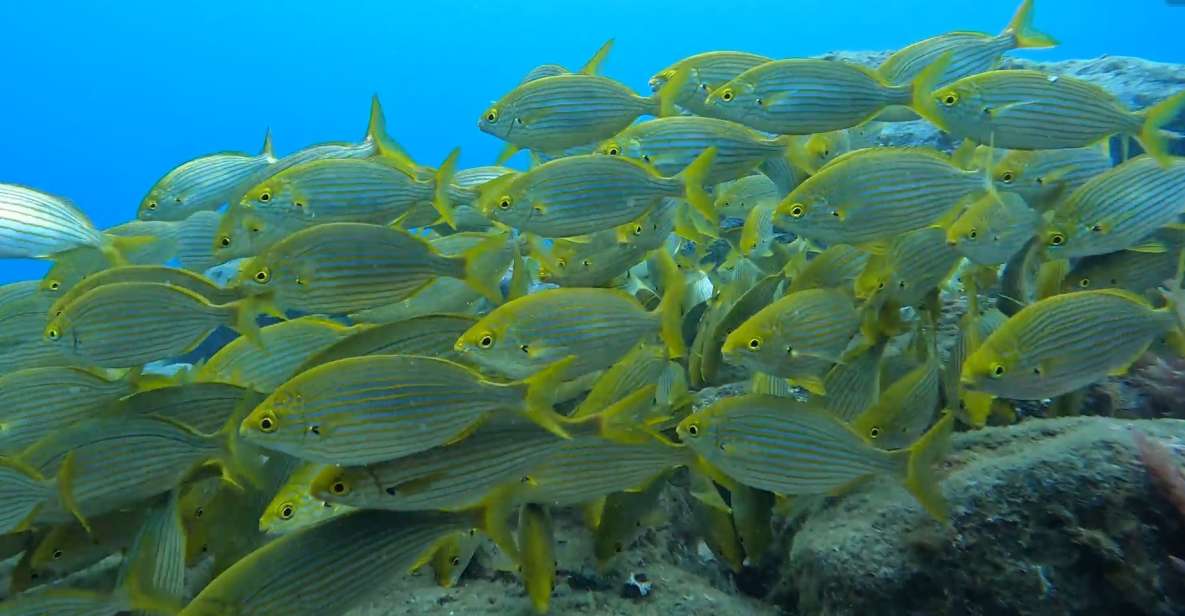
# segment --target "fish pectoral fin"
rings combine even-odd
[[[810,376],[808,377],[797,377],[789,379],[790,383],[802,388],[815,395],[822,396],[826,396],[826,389],[822,377],[816,376]]]
[[[985,113],[991,120],[995,120],[999,118],[1010,111],[1014,111],[1030,105],[1036,104],[1039,101],[1029,100],[1017,101],[1009,103],[996,107],[985,108]]]
[[[1167,252],[1168,248],[1163,242],[1155,240],[1147,240],[1127,248],[1128,251],[1149,254],[1162,254]]]
[[[461,442],[473,434],[480,427],[486,422],[484,416],[483,418],[473,422],[447,442],[446,441],[445,446]]]
[[[400,495],[414,495],[422,492],[447,475],[445,472],[436,472],[388,487],[387,490]]]

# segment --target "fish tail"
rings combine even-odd
[[[507,520],[514,505],[513,492],[515,485],[497,489],[477,508],[469,512],[473,517],[473,525],[490,538],[499,549],[517,565],[521,565],[522,559],[516,540]]]
[[[114,266],[131,265],[130,253],[144,249],[162,240],[154,236],[149,235],[141,236],[115,236],[108,234],[104,234],[105,241],[100,250]]]
[[[910,108],[939,128],[946,129],[945,123],[938,112],[937,106],[930,94],[937,88],[940,79],[951,62],[952,56],[951,52],[947,52],[924,69],[916,76],[911,85],[912,92]]]
[[[654,427],[668,420],[668,416],[662,413],[663,407],[659,406],[656,399],[657,385],[649,385],[635,391],[599,413],[600,436],[611,441],[630,444],[642,444],[656,440],[666,440]]]
[[[259,327],[256,316],[260,313],[275,315],[283,315],[274,304],[271,292],[245,298],[232,303],[232,327],[251,342],[263,349],[263,344]]]
[[[516,144],[508,143],[497,157],[494,164],[497,165],[502,165],[515,155],[520,149]]]
[[[456,162],[460,152],[460,148],[454,148],[438,169],[435,175],[435,182],[433,202],[433,206],[440,215],[443,221],[448,224],[450,228],[456,229],[455,214],[448,196],[448,190],[455,174]]]
[[[1051,36],[1035,29],[1032,22],[1034,13],[1033,0],[1023,0],[1006,28],[1002,31],[1001,36],[1010,36],[1014,41],[1016,48],[1046,48],[1056,46],[1059,42]]]
[[[1177,117],[1185,106],[1185,92],[1180,92],[1141,112],[1143,123],[1137,139],[1147,153],[1155,159],[1164,167],[1168,166],[1171,159],[1168,149],[1168,141],[1161,131],[1163,127]]]
[[[504,301],[499,286],[502,276],[506,269],[505,260],[496,257],[506,246],[509,240],[509,234],[500,234],[481,242],[464,253],[461,257],[464,263],[464,280],[472,288],[497,305]]]
[[[250,446],[244,447],[239,431],[240,424],[253,409],[248,405],[239,405],[243,408],[236,409],[214,436],[220,447],[220,453],[218,461],[224,481],[241,489],[243,486],[241,480],[245,480],[254,487],[262,487],[265,483],[262,472],[261,459],[256,449]]]
[[[962,396],[962,401],[965,408],[965,417],[969,425],[976,428],[981,428],[985,426],[990,415],[994,398],[989,394],[983,392],[967,391],[963,391]]]
[[[673,257],[665,250],[659,249],[656,256],[662,271],[663,295],[656,311],[660,320],[660,334],[671,358],[681,358],[687,353],[682,333],[682,306],[686,290],[685,280],[674,261]]]
[[[703,189],[717,151],[714,146],[708,148],[689,164],[678,176],[683,181],[685,196],[693,208],[697,211],[714,227],[719,226],[719,217],[713,206],[711,196]]]
[[[83,514],[74,496],[73,485],[75,458],[75,453],[72,451],[66,455],[58,470],[56,479],[60,502],[63,507],[73,515],[89,534],[93,534],[92,527]]]
[[[558,388],[563,381],[568,369],[575,360],[576,356],[568,356],[537,372],[523,381],[526,388],[524,413],[527,417],[545,429],[564,439],[571,439],[570,435],[562,425],[566,418],[556,413],[553,406]]]
[[[652,98],[657,104],[658,108],[657,116],[666,117],[680,115],[676,105],[678,96],[689,77],[691,70],[687,67],[680,67],[675,73],[659,90]]]
[[[943,459],[949,451],[954,418],[953,414],[946,413],[940,420],[907,449],[890,454],[903,458],[902,470],[904,474],[904,485],[928,513],[936,519],[943,522],[948,521],[949,511],[948,505],[942,494],[932,467]]]

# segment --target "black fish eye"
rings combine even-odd
[[[219,241],[219,242],[222,247],[229,247],[231,244],[231,238],[228,236],[222,236]]]
[[[1049,241],[1050,245],[1055,246],[1059,246],[1065,243],[1065,236],[1059,233],[1056,233],[1050,236]]]
[[[343,482],[339,481],[333,484],[331,488],[332,492],[339,495],[344,494],[347,490],[346,486]]]
[[[60,289],[60,282],[56,281],[52,281],[49,285],[50,290],[55,291]]]
[[[748,343],[748,347],[753,350],[757,350],[761,348],[761,340],[758,338],[751,338]]]
[[[1079,286],[1083,288],[1086,288],[1090,286],[1090,279],[1088,278],[1084,278],[1079,281]]]
[[[869,431],[869,435],[873,440],[879,437],[881,433],[881,429],[877,426],[872,426]]]
[[[967,237],[972,240],[976,239],[977,235],[977,231],[975,229],[971,229],[968,233]]]
[[[63,551],[60,549],[55,549],[52,554],[52,558],[55,560],[60,560],[63,556]]]
[[[271,199],[271,192],[265,191],[259,195],[258,199],[262,202],[269,202]]]
[[[698,436],[699,432],[697,424],[690,424],[687,429],[688,434],[693,437]]]
[[[1005,171],[1001,176],[1001,181],[1007,184],[1013,183],[1014,178],[1014,174],[1010,171]]]
[[[281,519],[287,520],[292,518],[294,514],[294,510],[291,504],[286,504],[281,507],[280,515]]]
[[[454,556],[449,561],[452,566],[458,566],[461,562],[460,558],[455,556]]]
[[[149,201],[147,204],[147,208],[150,210],[156,210],[159,204],[155,201]]]
[[[481,348],[490,348],[494,342],[492,335],[486,334],[480,338],[478,343]]]

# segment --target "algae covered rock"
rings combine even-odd
[[[1185,422],[1174,420],[1134,421],[1089,417],[1031,421],[956,435],[941,488],[951,505],[951,521],[947,527],[927,517],[905,491],[888,480],[870,481],[844,496],[819,504],[797,524],[789,554],[769,600],[803,615],[884,614],[1175,614],[1185,605],[1185,576],[1174,567],[1171,556],[1185,552],[1182,514],[1170,506],[1150,481],[1132,437],[1135,429],[1173,450],[1185,446]]]

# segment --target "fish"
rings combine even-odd
[[[845,422],[850,422],[878,402],[881,390],[881,364],[886,348],[887,340],[879,340],[841,362],[836,364],[823,376],[823,388],[826,394],[822,401],[823,408]]]
[[[887,254],[874,256],[854,283],[855,297],[862,299],[876,298],[880,302],[891,302],[898,306],[916,305],[937,287],[951,277],[962,258],[961,254],[948,244],[946,231],[938,227],[926,227],[905,233],[893,239]]]
[[[237,283],[250,295],[273,293],[276,304],[283,309],[317,313],[344,314],[402,300],[413,295],[436,277],[445,276],[461,279],[493,301],[502,300],[495,282],[503,273],[489,268],[489,256],[501,250],[506,241],[505,236],[494,236],[460,257],[444,257],[424,240],[402,229],[362,223],[330,223],[309,228],[291,235],[242,265]]]
[[[259,531],[279,535],[286,534],[346,512],[353,508],[333,503],[326,502],[315,497],[310,492],[310,483],[329,466],[324,464],[304,462],[299,465],[267,505],[259,520]]]
[[[832,364],[840,361],[847,346],[859,329],[860,319],[849,294],[831,289],[812,289],[787,295],[767,305],[732,331],[724,341],[722,352],[727,362],[772,375],[797,380],[798,384],[821,393],[821,376]]]
[[[730,489],[730,501],[733,525],[748,562],[753,565],[766,553],[774,539],[771,517],[775,503],[775,497],[773,493],[748,487],[738,483]]]
[[[206,586],[179,612],[181,616],[211,616],[225,614],[229,608],[245,615],[282,613],[314,616],[345,611],[361,602],[395,575],[404,574],[416,566],[439,541],[452,533],[475,526],[470,513],[402,512],[360,509],[283,536],[251,552],[228,568]]]
[[[422,316],[383,325],[354,330],[348,335],[311,356],[294,370],[293,374],[300,374],[314,367],[340,359],[373,355],[421,355],[437,357],[454,361],[461,359],[453,348],[454,342],[478,320],[474,316],[439,314]]]
[[[0,501],[0,534],[25,530],[34,521],[57,486],[53,479],[48,479],[36,469],[24,463],[18,458],[0,457],[0,493],[3,497]]]
[[[1040,236],[1047,254],[1054,259],[1082,257],[1104,254],[1129,249],[1164,251],[1163,244],[1141,245],[1142,241],[1159,229],[1176,221],[1185,210],[1185,158],[1174,157],[1167,166],[1148,156],[1139,156],[1089,180],[1057,206]]]
[[[553,240],[550,252],[545,251],[534,238],[529,238],[527,252],[540,266],[538,277],[541,281],[569,287],[604,287],[615,286],[620,276],[629,276],[629,269],[644,260],[650,252],[663,246],[674,229],[673,209],[683,207],[677,200],[668,199],[640,219],[613,229],[609,229],[586,236]]]
[[[144,596],[150,598],[151,603],[162,605],[180,604],[186,593],[186,567],[185,563],[186,541],[179,504],[178,490],[174,489],[152,503],[137,536],[126,554],[116,582],[117,587],[132,586],[134,596]]]
[[[554,75],[523,82],[482,112],[477,125],[479,130],[505,141],[512,147],[500,159],[505,160],[519,147],[546,153],[556,152],[572,147],[596,143],[621,131],[642,115],[670,115],[674,114],[672,97],[679,88],[679,80],[672,80],[668,87],[669,95],[661,91],[650,97],[639,96],[623,84],[591,72],[587,73],[571,73]]]
[[[0,607],[0,616],[32,616],[44,614],[52,614],[56,616],[104,616],[125,612],[139,604],[135,604],[121,595],[91,590],[55,587],[47,590],[25,593],[7,599]]]
[[[860,65],[836,60],[790,59],[772,61],[752,67],[709,93],[703,104],[712,108],[712,115],[737,122],[761,131],[785,135],[802,135],[828,132],[857,126],[873,118],[887,107],[913,105],[915,84],[892,85],[876,72]]]
[[[22,186],[9,184],[0,184],[0,258],[47,258],[71,249],[86,247],[114,252],[113,239],[104,236],[78,208],[66,199]]]
[[[597,562],[598,570],[605,571],[612,559],[625,550],[643,528],[650,525],[645,524],[647,517],[653,517],[661,496],[668,484],[668,474],[660,474],[639,490],[618,492],[608,495],[604,501],[599,522],[595,527],[593,552]]]
[[[1163,252],[1140,252],[1127,250],[1086,257],[1078,260],[1064,280],[1061,289],[1062,293],[1082,290],[1112,288],[1124,289],[1139,294],[1148,293],[1175,277],[1180,249],[1185,246],[1185,237],[1180,230],[1164,229],[1153,234],[1150,238],[1153,242],[1164,244],[1169,249]]]
[[[239,152],[223,152],[202,156],[185,162],[171,170],[153,184],[138,206],[137,217],[141,220],[153,220],[170,221],[183,220],[198,212],[217,209],[244,179],[270,166],[277,161],[273,152],[271,134],[268,130],[259,154],[254,156]]]
[[[641,340],[660,333],[670,357],[681,357],[685,351],[681,332],[680,311],[683,294],[682,279],[667,256],[663,299],[655,310],[647,312],[632,295],[614,289],[561,288],[541,291],[506,303],[483,317],[456,341],[455,349],[464,359],[493,373],[512,378],[522,378],[567,357],[575,358],[566,370],[569,378],[606,368],[630,351]]]
[[[521,575],[533,608],[537,614],[547,614],[550,609],[550,599],[554,590],[557,568],[554,525],[549,509],[543,505],[532,503],[524,503],[520,509],[518,523],[518,543],[522,559],[522,568]]]
[[[181,424],[200,434],[210,434],[218,432],[233,416],[242,417],[263,399],[263,394],[250,389],[227,383],[207,382],[193,382],[167,385],[139,391],[108,404],[100,410],[96,410],[95,416],[123,418],[142,417],[159,417]]]
[[[538,166],[527,172],[490,181],[480,187],[480,208],[493,220],[520,230],[546,237],[568,237],[584,235],[633,222],[657,207],[665,197],[685,197],[694,209],[711,221],[716,219],[710,199],[702,187],[715,155],[715,150],[710,148],[699,155],[693,163],[675,176],[662,176],[653,167],[629,158],[594,154],[560,158]]]
[[[672,176],[686,168],[701,154],[711,146],[717,150],[704,184],[710,185],[741,178],[752,172],[765,159],[785,155],[791,143],[790,138],[785,136],[771,138],[736,122],[707,117],[691,116],[677,116],[650,120],[632,125],[601,143],[597,149],[598,153],[613,156],[622,156],[638,160],[653,166],[661,176]]]
[[[730,181],[717,184],[714,191],[715,197],[713,206],[717,213],[719,218],[729,218],[744,219],[752,207],[765,202],[777,202],[780,198],[777,187],[771,179],[762,174],[754,174]]]
[[[678,437],[720,473],[742,484],[783,495],[825,494],[869,475],[882,474],[897,478],[932,517],[941,521],[947,519],[948,509],[930,468],[946,455],[954,417],[946,415],[909,448],[890,452],[879,449],[831,414],[787,398],[751,394],[724,399],[684,419],[677,428]]]
[[[113,554],[118,553],[131,547],[144,521],[148,509],[141,507],[134,507],[97,517],[90,521],[90,531],[77,522],[54,525],[44,535],[29,554],[27,570],[20,574],[23,578],[18,585],[14,571],[14,589],[20,592],[35,583],[46,583],[82,570]]]
[[[850,427],[869,441],[884,449],[898,449],[905,448],[918,439],[932,423],[939,403],[941,371],[936,348],[931,348],[924,362],[888,386],[880,395],[877,402],[850,422]]]
[[[0,419],[0,455],[14,455],[46,436],[65,428],[78,421],[98,414],[104,405],[134,392],[138,385],[135,373],[120,377],[87,368],[69,367],[38,367],[9,372],[0,376],[0,408],[5,409]]]
[[[469,530],[456,533],[446,540],[436,549],[430,562],[436,583],[443,588],[451,588],[455,586],[470,564],[481,544],[482,538],[473,528]]]
[[[979,74],[997,67],[1003,54],[1014,49],[1045,48],[1056,46],[1059,42],[1051,36],[1035,29],[1033,25],[1033,0],[1023,0],[1006,28],[997,35],[975,32],[952,32],[928,38],[905,47],[893,53],[875,69],[888,83],[903,84],[913,81],[922,71],[948,53],[949,62],[935,79],[937,84],[946,84],[971,75]],[[917,115],[907,110],[902,112],[881,114],[877,121],[907,121],[919,119]]]
[[[518,412],[562,437],[566,435],[561,418],[551,409],[553,390],[568,364],[562,361],[519,382],[494,383],[468,367],[441,359],[421,356],[375,355],[336,360],[303,372],[275,390],[243,420],[238,433],[250,443],[310,461],[328,464],[365,465],[410,455],[463,438],[494,412]]]
[[[6,345],[11,344],[34,337],[39,338],[44,326],[52,299],[40,291],[40,282],[35,280],[27,280],[0,285],[0,321],[6,325],[0,332],[0,341]]]
[[[675,103],[680,107],[697,116],[715,117],[715,110],[710,106],[704,104],[705,97],[713,90],[736,77],[748,69],[769,62],[771,58],[746,52],[732,51],[713,51],[696,54],[682,59],[657,73],[649,79],[648,84],[653,92],[658,92],[682,73],[687,73],[672,95]]]
[[[992,191],[972,203],[946,230],[947,243],[960,254],[978,265],[1001,265],[1007,262],[1030,242],[1044,223],[1039,212],[1030,206],[1022,196],[1016,193],[999,193]]]
[[[1028,205],[1042,212],[1052,209],[1088,180],[1109,170],[1112,166],[1111,156],[1106,148],[1092,147],[1049,150],[1015,150],[1007,153],[991,167],[992,176],[997,190],[1015,193],[1021,196]]]
[[[589,417],[601,412],[647,385],[654,384],[659,387],[657,404],[668,407],[679,403],[686,390],[682,365],[670,359],[665,349],[661,345],[641,343],[621,359],[605,370],[597,379],[585,398],[572,412],[570,417],[576,418]]]
[[[193,291],[177,286],[155,283],[115,283],[101,286],[81,295],[50,320],[44,331],[45,338],[64,351],[99,366],[114,368],[131,368],[153,361],[186,353],[194,348],[221,324],[231,326],[249,338],[258,340],[257,314],[261,312],[275,313],[266,295],[245,298],[228,304],[215,305]]]
[[[313,226],[309,221],[298,217],[264,216],[258,212],[244,208],[231,208],[221,217],[209,244],[210,251],[216,261],[224,262],[234,259],[254,256],[266,250],[289,235]]]
[[[703,326],[695,341],[700,353],[693,353],[689,359],[689,372],[692,383],[701,386],[716,379],[722,362],[726,359],[723,354],[722,348],[727,338],[740,326],[772,302],[782,281],[781,275],[770,275],[750,286],[736,285],[726,288],[717,299],[718,311],[714,310],[711,320],[706,316],[701,322]]]
[[[389,324],[408,320],[419,317],[443,314],[464,315],[473,314],[488,306],[488,302],[482,295],[463,280],[445,277],[440,277],[432,280],[414,295],[400,301],[350,313],[349,317],[356,323],[375,324]]]
[[[217,265],[220,261],[215,257],[213,245],[223,214],[215,211],[200,211],[180,222],[180,230],[177,236],[176,258],[181,267],[190,271],[203,272]]]
[[[961,169],[940,153],[922,148],[886,148],[854,150],[837,158],[797,187],[779,203],[773,224],[814,241],[830,244],[848,243],[871,252],[885,252],[890,238],[957,216],[959,204],[983,194],[984,182],[981,172]]]
[[[1185,106],[1185,92],[1177,93],[1143,111],[1134,112],[1124,107],[1115,96],[1094,83],[1072,77],[1031,70],[993,70],[962,78],[950,84],[938,87],[937,79],[949,63],[950,57],[946,55],[917,76],[913,109],[941,129],[955,137],[994,147],[1018,150],[1037,150],[1087,147],[1117,133],[1135,137],[1152,158],[1166,166],[1169,160],[1166,139],[1159,131]]]
[[[193,379],[200,382],[230,383],[262,392],[272,391],[295,375],[298,367],[314,355],[343,339],[370,328],[346,325],[321,317],[307,316],[270,325],[259,329],[259,345],[244,337],[237,338],[218,350],[196,370]]]
[[[133,265],[105,269],[87,277],[80,281],[54,301],[48,312],[51,316],[57,316],[71,303],[88,292],[107,284],[122,283],[154,283],[184,288],[206,299],[212,304],[226,304],[242,299],[242,295],[236,290],[221,287],[202,275],[187,270],[155,265]]]
[[[837,244],[827,248],[810,259],[806,263],[799,271],[790,273],[790,283],[786,294],[813,289],[853,288],[854,281],[865,270],[870,258],[869,254],[848,244]]]
[[[814,174],[835,158],[852,150],[852,143],[848,131],[843,130],[799,136],[790,136],[790,144],[786,154],[787,158],[797,169],[810,175]]]
[[[997,329],[965,360],[961,374],[961,384],[966,388],[995,396],[1026,400],[1051,398],[1077,390],[1112,374],[1121,374],[1142,354],[1157,337],[1179,328],[1180,324],[1171,308],[1156,309],[1143,297],[1118,289],[1102,289],[1055,295],[1030,304],[1011,317]]]
[[[955,414],[959,420],[972,426],[979,427],[986,425],[991,402],[989,397],[985,397],[982,393],[965,391],[961,383],[961,373],[967,357],[972,353],[996,330],[1010,317],[997,308],[978,309],[978,301],[974,301],[967,312],[959,319],[960,331],[949,353],[947,363],[943,369],[943,391],[946,403],[953,406],[958,402]]]
[[[707,504],[693,497],[690,501],[693,526],[700,538],[715,557],[736,575],[742,571],[745,557],[745,551],[730,512]]]

